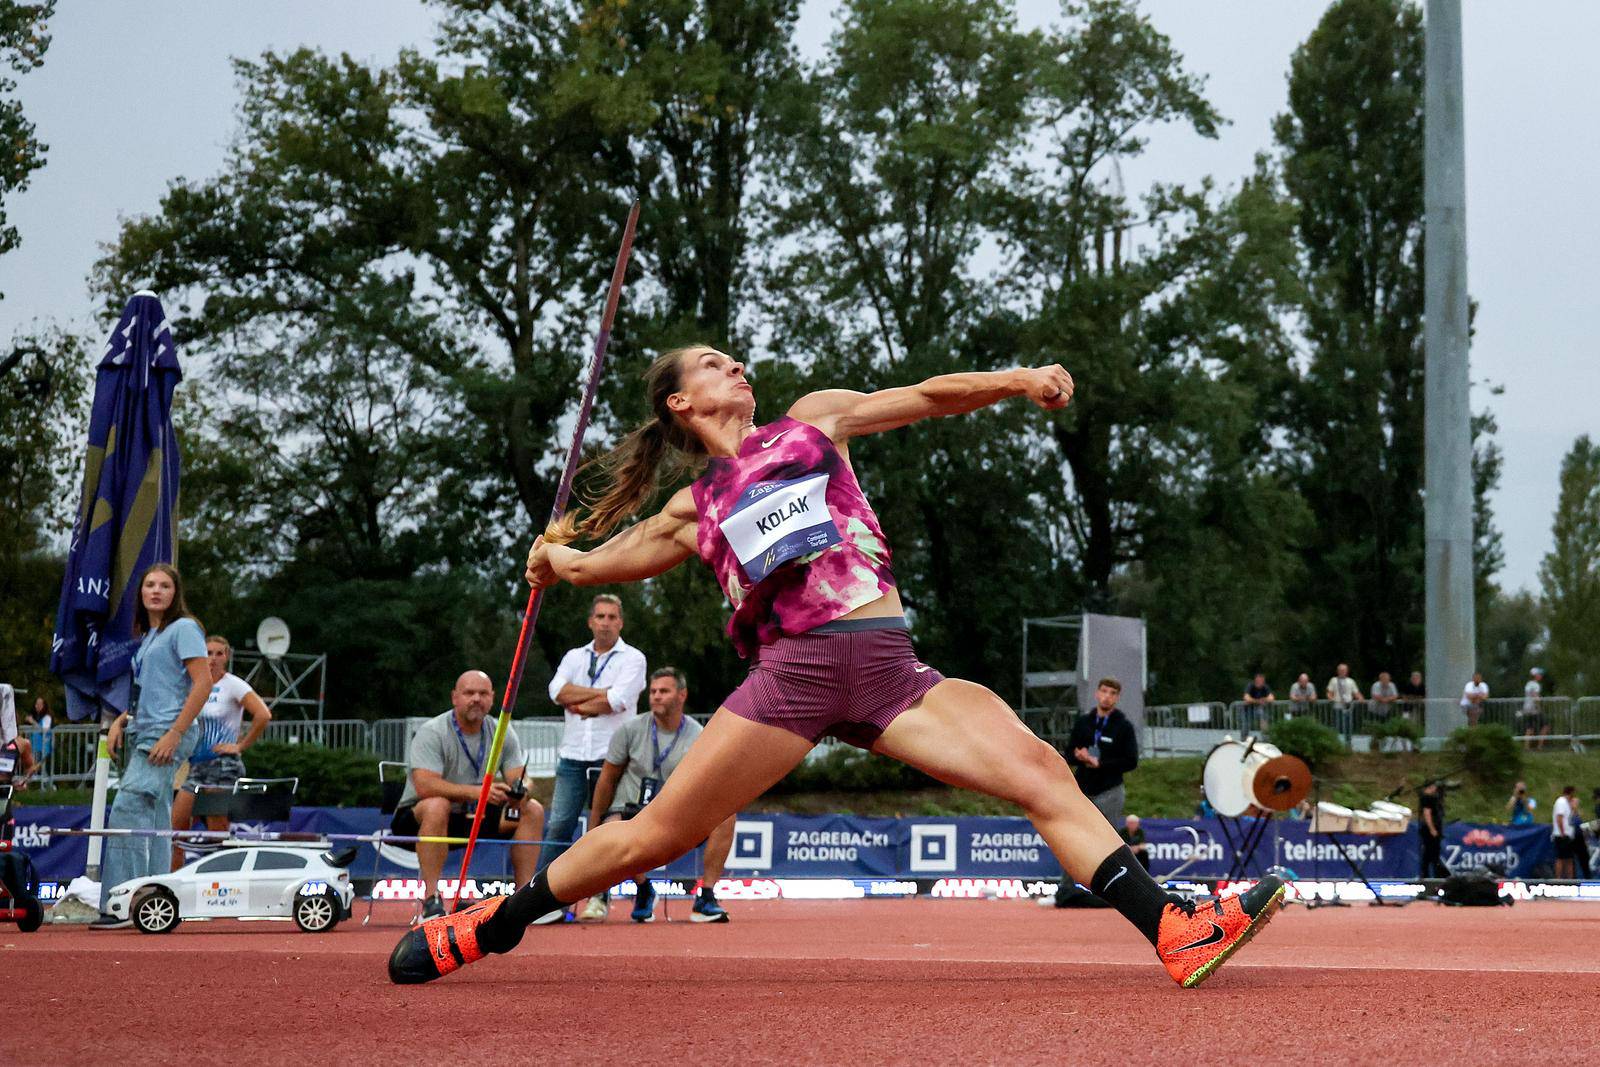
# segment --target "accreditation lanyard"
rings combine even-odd
[[[599,678],[611,660],[619,650],[615,649],[609,652],[602,658],[597,657],[595,652],[591,649],[588,653],[589,657],[588,680],[591,687],[596,686]]]
[[[1109,725],[1109,714],[1103,718],[1097,717],[1094,732],[1094,739],[1093,744],[1097,749],[1100,745],[1103,734]]]
[[[487,748],[487,738],[480,724],[478,752],[475,758],[465,742],[464,735],[454,714],[452,714],[450,720],[460,747],[464,755],[472,765],[476,774],[481,776]]]
[[[665,753],[660,750],[658,730],[656,719],[652,715],[650,726],[653,755],[652,764],[652,776],[659,776],[660,769],[664,763],[671,755],[684,733],[684,725],[682,721]]]

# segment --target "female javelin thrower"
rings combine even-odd
[[[1030,732],[1002,699],[978,684],[945,677],[918,661],[908,636],[884,534],[853,473],[847,448],[850,439],[1023,396],[1049,411],[1067,406],[1074,382],[1061,366],[939,376],[914,386],[871,393],[827,389],[803,397],[776,422],[754,425],[755,398],[741,363],[710,347],[665,352],[645,375],[654,417],[600,461],[610,483],[581,524],[570,515],[534,543],[526,564],[529,583],[591,585],[647,579],[697,554],[713,569],[734,610],[728,629],[738,651],[756,665],[715,715],[661,793],[634,820],[595,827],[516,894],[488,899],[410,930],[390,955],[389,974],[396,983],[424,983],[518,944],[532,920],[679,857],[791,771],[824,734],[902,761],[950,784],[987,793],[1021,806],[1068,873],[1115,907],[1150,940],[1171,976],[1185,987],[1196,985],[1269,920],[1284,891],[1270,876],[1244,895],[1197,907],[1164,893],[1080,790],[1061,755]],[[661,510],[586,553],[559,542],[604,536],[652,497],[663,466],[675,469],[701,460],[706,470]]]

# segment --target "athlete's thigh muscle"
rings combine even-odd
[[[720,708],[693,744],[654,800],[632,821],[668,827],[698,843],[727,818],[758,797],[792,770],[814,746],[808,740],[781,728],[745,719]]]
[[[947,783],[1025,804],[1037,788],[1041,775],[1057,785],[1071,780],[1064,761],[1046,744],[1036,737],[1005,702],[985,687],[959,679],[946,679],[888,725],[872,751],[901,760]]]

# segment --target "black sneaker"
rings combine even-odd
[[[446,914],[440,898],[436,895],[427,897],[424,901],[421,915],[422,921],[444,916]]]

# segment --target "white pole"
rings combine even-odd
[[[94,830],[105,830],[109,774],[111,761],[108,740],[109,727],[115,716],[102,711],[98,741],[90,828]],[[87,863],[85,875],[92,880],[99,882],[104,837],[97,835],[89,839]]]
[[[1459,693],[1477,666],[1475,644],[1473,491],[1470,392],[1461,10],[1460,0],[1428,0],[1426,7],[1425,164],[1425,658],[1429,691],[1438,696]],[[1453,707],[1429,703],[1428,735],[1444,736],[1453,725]]]

